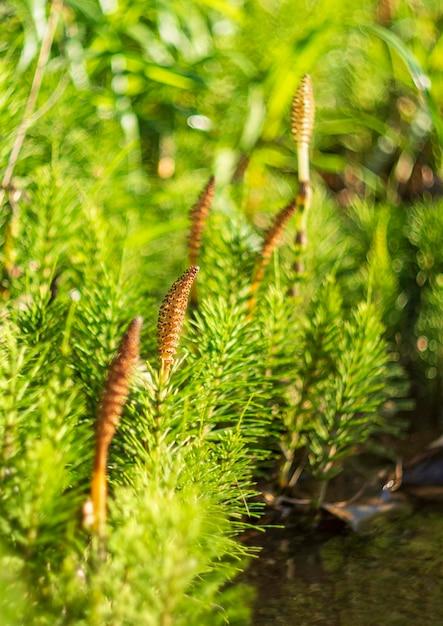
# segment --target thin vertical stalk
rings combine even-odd
[[[328,479],[324,479],[320,482],[320,486],[318,496],[316,502],[316,508],[319,509],[321,508],[325,500],[328,486],[329,485],[329,481]]]
[[[297,147],[299,188],[297,198],[297,206],[300,216],[300,220],[295,240],[295,253],[296,257],[293,268],[298,280],[304,273],[305,269],[303,256],[308,242],[307,235],[307,218],[311,203],[311,193],[310,170],[309,153],[314,124],[315,110],[312,81],[309,75],[304,75],[293,99],[291,122],[291,129]],[[298,291],[296,283],[293,290],[294,296]]]
[[[43,37],[30,91],[25,106],[22,119],[17,129],[15,138],[4,174],[1,182],[0,195],[0,207],[2,207],[6,194],[10,188],[15,167],[19,157],[28,129],[33,121],[32,119],[40,89],[52,46],[59,18],[63,4],[63,0],[53,0],[49,16],[45,33]]]

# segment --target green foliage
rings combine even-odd
[[[347,314],[341,294],[333,278],[322,284],[300,324],[298,334],[290,345],[293,360],[286,399],[286,407],[282,414],[284,429],[281,445],[285,460],[281,469],[281,483],[286,486],[297,473],[293,466],[297,450],[305,448],[310,470],[314,476],[326,481],[341,471],[343,460],[376,433],[386,430],[387,426],[380,413],[383,404],[395,390],[388,388],[389,368],[388,345],[383,336],[384,330],[375,306],[367,303],[360,304]]]
[[[191,621],[197,624],[226,624],[234,607],[231,599],[226,601],[221,587],[238,572],[246,552],[232,537],[232,531],[221,503],[223,499],[216,491],[219,474],[212,472],[212,480],[197,480],[201,472],[211,472],[211,462],[204,458],[202,450],[193,452],[186,446],[172,450],[160,445],[153,457],[134,471],[130,486],[120,486],[115,491],[115,504],[111,510],[113,530],[108,546],[109,552],[108,562],[91,571],[91,596],[88,600],[90,623],[134,624],[187,624]],[[248,615],[245,608],[243,619]]]
[[[334,475],[340,467],[340,462],[351,453],[356,445],[365,443],[372,434],[383,429],[383,424],[377,414],[383,402],[387,399],[386,382],[388,356],[386,343],[382,339],[383,329],[377,318],[376,310],[369,305],[360,305],[349,321],[343,321],[337,331],[337,340],[334,346],[333,364],[330,373],[323,373],[322,379],[311,391],[313,417],[307,428],[307,438],[309,453],[309,461],[314,473],[326,479]]]

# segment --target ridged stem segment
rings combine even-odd
[[[169,378],[171,368],[174,362],[182,331],[191,289],[195,279],[199,270],[199,266],[190,266],[179,279],[175,281],[165,297],[160,308],[157,331],[158,331],[158,348],[160,360],[160,377],[161,383],[165,383]]]
[[[96,444],[91,491],[91,495],[93,518],[93,529],[100,537],[104,536],[106,520],[107,494],[107,465],[109,448],[118,426],[123,409],[128,396],[131,379],[139,357],[140,334],[142,325],[142,317],[137,317],[131,323],[122,339],[117,353],[110,366],[98,415],[96,430]]]
[[[293,99],[291,118],[291,129],[297,147],[299,191],[297,197],[297,205],[300,215],[300,221],[295,240],[295,249],[296,259],[294,263],[294,271],[297,276],[301,276],[304,272],[303,253],[307,244],[307,233],[306,229],[307,217],[311,202],[310,170],[309,163],[309,151],[313,133],[315,114],[315,106],[312,82],[309,75],[304,75]],[[296,286],[294,286],[294,295],[297,291]]]
[[[267,232],[264,240],[259,258],[256,265],[250,290],[250,297],[248,303],[248,307],[250,314],[254,310],[257,300],[257,292],[265,276],[265,271],[271,260],[273,252],[280,244],[286,226],[292,216],[297,208],[296,201],[294,200],[283,208],[275,217],[271,226]]]
[[[188,240],[188,250],[189,262],[191,266],[196,266],[199,259],[201,249],[203,232],[208,215],[211,208],[215,192],[215,177],[211,176],[201,193],[197,201],[192,208],[190,212],[190,230]],[[197,303],[197,293],[196,284],[194,281],[191,291],[191,301],[195,306]]]

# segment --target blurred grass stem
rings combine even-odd
[[[1,182],[0,195],[0,207],[3,206],[6,194],[10,188],[15,167],[20,155],[21,150],[28,130],[32,122],[36,104],[52,46],[61,11],[63,4],[63,0],[53,0],[47,24],[46,31],[42,40],[36,67],[30,91],[26,103],[22,119],[18,127],[15,138],[4,174]]]

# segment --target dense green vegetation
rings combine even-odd
[[[0,7],[0,159],[1,195],[0,479],[1,621],[9,626],[24,624],[187,626],[250,623],[251,590],[235,580],[255,552],[240,540],[263,510],[257,479],[289,494],[303,471],[311,479],[313,510],[327,498],[329,485],[358,450],[387,450],[381,435],[398,435],[416,424],[407,410],[418,398],[424,418],[440,423],[443,394],[443,209],[441,191],[443,14],[440,3],[271,0],[166,2],[99,0],[5,0]],[[89,499],[105,386],[121,338],[136,315],[144,317],[139,356],[127,382],[131,390],[106,458],[109,489],[106,526],[98,533]],[[312,202],[302,215],[300,202],[278,222],[277,213],[297,196],[300,170],[289,117],[293,95],[305,73],[312,75],[316,104],[315,130],[310,150]],[[178,352],[165,376],[163,333],[156,330],[160,307],[172,283],[194,262],[201,266],[183,330],[177,333]],[[199,246],[188,246],[189,212],[210,176],[215,175],[215,197],[208,203]],[[251,297],[251,284],[260,272],[262,276]]]

